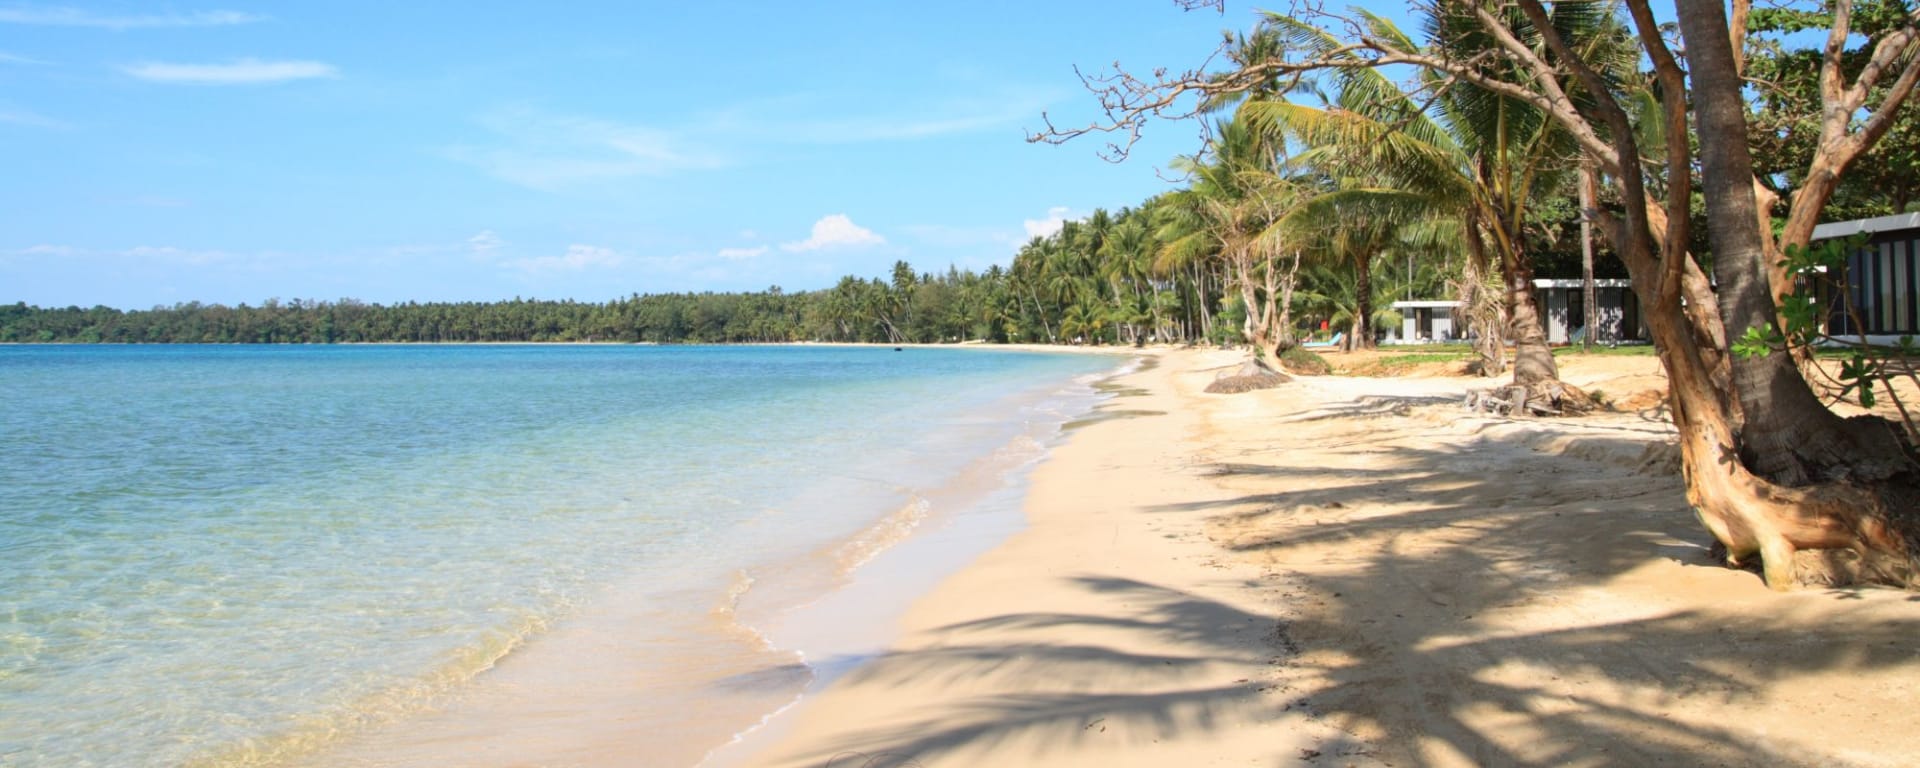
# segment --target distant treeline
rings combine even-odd
[[[373,304],[350,299],[331,301],[270,299],[258,305],[185,303],[145,310],[0,305],[0,343],[327,343],[602,342],[716,343],[812,341],[937,343],[962,341],[1111,343],[1132,340],[1144,331],[1146,317],[1133,324],[1110,322],[1110,312],[1079,306],[1081,298],[1042,286],[1034,254],[1015,259],[1023,277],[996,265],[983,273],[950,268],[945,274],[917,273],[904,261],[895,264],[890,280],[845,277],[832,289],[788,293],[776,286],[760,292],[637,294],[603,303],[522,299],[493,302]],[[1173,339],[1174,325],[1163,326],[1159,338]],[[1033,271],[1032,285],[1023,276]]]
[[[145,310],[0,305],[0,343],[349,343],[590,342],[721,343],[812,341],[896,343],[989,342],[1128,344],[1138,341],[1239,343],[1246,315],[1220,250],[1223,240],[1196,224],[1190,200],[1162,195],[1112,213],[1102,209],[1023,245],[1007,268],[920,273],[901,260],[885,278],[844,277],[830,289],[788,293],[776,286],[760,292],[636,294],[602,303],[521,299],[492,302],[372,304],[358,301],[268,300],[258,305],[182,304]],[[1347,326],[1370,296],[1376,327],[1397,328],[1401,319],[1385,307],[1397,298],[1438,298],[1453,294],[1447,284],[1460,273],[1457,256],[1406,252],[1391,244],[1374,255],[1364,282],[1349,265],[1333,262],[1302,266],[1298,289],[1292,293],[1292,317],[1300,330]],[[1543,274],[1564,273],[1551,267],[1566,254],[1543,249],[1537,258]]]
[[[0,342],[155,343],[328,343],[599,342],[720,343],[814,340],[882,342],[895,341],[934,341],[1003,336],[988,323],[977,322],[959,299],[982,278],[964,273],[954,280],[914,281],[919,312],[879,322],[895,290],[889,283],[853,281],[833,290],[787,293],[776,287],[752,293],[683,293],[636,295],[603,303],[524,299],[490,302],[374,304],[357,301],[274,300],[234,306],[193,302],[130,312],[107,307],[42,308],[20,304],[0,307]]]

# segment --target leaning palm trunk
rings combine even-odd
[[[1485,255],[1476,231],[1470,226],[1467,231],[1469,250],[1462,277],[1455,285],[1459,312],[1466,322],[1465,333],[1472,341],[1477,357],[1471,368],[1479,375],[1490,378],[1503,375],[1506,371],[1504,336],[1508,324],[1505,303],[1500,297],[1500,291],[1489,284]]]

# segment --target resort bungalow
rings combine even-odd
[[[1866,233],[1869,237],[1866,248],[1849,255],[1843,271],[1822,281],[1815,296],[1829,303],[1828,333],[1836,338],[1857,340],[1863,334],[1870,343],[1896,343],[1900,335],[1920,335],[1920,306],[1916,305],[1920,267],[1920,212],[1817,225],[1812,236],[1817,241]]]
[[[1574,343],[1584,340],[1585,315],[1583,281],[1579,279],[1535,279],[1535,300],[1547,332],[1548,342],[1553,344]],[[1595,289],[1597,334],[1594,341],[1608,343],[1641,341],[1648,338],[1640,315],[1637,295],[1633,294],[1630,281],[1625,279],[1595,279]]]
[[[1389,336],[1388,343],[1435,343],[1455,340],[1453,314],[1458,306],[1458,302],[1439,300],[1407,300],[1394,302],[1391,306],[1402,315],[1402,327],[1398,336]]]
[[[1566,344],[1584,339],[1584,296],[1581,279],[1535,279],[1535,299],[1550,344]],[[1618,342],[1643,340],[1647,335],[1641,321],[1637,299],[1626,279],[1601,279],[1595,281],[1598,333],[1596,341]],[[1464,331],[1464,323],[1456,323],[1453,316],[1458,306],[1456,302],[1436,300],[1395,301],[1391,307],[1401,312],[1404,322],[1395,343],[1425,343],[1457,340]]]

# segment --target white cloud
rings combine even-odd
[[[718,258],[731,261],[737,261],[753,259],[765,255],[770,249],[764,246],[747,248],[722,248],[716,254]]]
[[[911,225],[904,228],[907,233],[922,243],[944,248],[1017,247],[1024,243],[1019,233],[1008,228],[986,227],[960,227],[945,225],[928,224],[924,225]]]
[[[0,104],[0,124],[9,124],[43,128],[61,129],[69,127],[66,123],[28,110],[12,109]]]
[[[521,259],[501,262],[501,266],[519,270],[528,274],[538,274],[556,272],[577,272],[592,268],[618,267],[625,259],[610,248],[579,244],[572,244],[563,255]]]
[[[191,250],[170,246],[149,246],[141,245],[122,251],[119,255],[137,259],[152,260],[193,265],[203,265],[231,260],[232,255],[221,251]]]
[[[89,248],[54,244],[38,244],[29,247],[7,251],[0,251],[0,255],[19,257],[35,257],[82,260],[125,260],[151,262],[176,265],[202,265],[240,260],[242,255],[226,251],[182,248],[173,246],[157,246],[141,245],[128,248],[114,249]]]
[[[0,23],[48,26],[60,26],[117,29],[219,26],[247,24],[262,20],[266,17],[241,12],[221,10],[150,15],[106,15],[71,7],[17,5],[0,9]]]
[[[0,64],[8,64],[31,65],[38,66],[47,64],[47,62],[40,60],[0,51]]]
[[[73,246],[41,244],[28,247],[15,252],[19,255],[62,256],[72,256],[81,252]]]
[[[183,64],[156,62],[141,63],[123,68],[124,73],[143,80],[167,83],[224,85],[274,83],[305,79],[338,77],[338,70],[330,64],[314,61],[266,61],[250,58],[243,58],[228,64]]]
[[[448,148],[445,153],[454,160],[473,165],[501,179],[537,189],[549,189],[584,182],[640,176],[662,176],[681,171],[717,168],[726,164],[724,159],[676,133],[648,126],[628,124],[594,118],[548,114],[526,108],[510,108],[481,116],[479,123],[499,136],[502,141],[490,146],[461,145]]]
[[[893,100],[881,100],[897,108],[876,113],[871,106],[876,102],[870,94],[802,92],[741,103],[709,115],[708,130],[757,140],[814,144],[839,144],[884,141],[909,141],[949,135],[1001,130],[1011,134],[1024,122],[1033,118],[1061,96],[1059,89],[961,83],[950,89],[941,89],[939,98],[903,103]]]
[[[487,256],[497,251],[506,245],[505,241],[493,231],[489,229],[483,230],[467,240],[471,252],[478,256]]]
[[[1060,231],[1070,212],[1067,207],[1056,206],[1048,209],[1047,218],[1040,220],[1023,220],[1023,226],[1029,238],[1036,237],[1048,237]]]
[[[885,244],[885,239],[879,235],[854,223],[845,214],[831,214],[816,221],[807,240],[780,244],[781,249],[792,252],[801,252],[836,248],[872,246]]]
[[[126,204],[136,206],[154,208],[182,208],[191,206],[192,202],[184,198],[164,195],[148,194],[130,196],[120,200]]]

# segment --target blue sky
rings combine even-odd
[[[265,299],[492,300],[517,296],[598,301],[637,292],[826,288],[842,275],[881,276],[899,258],[924,271],[1007,263],[1020,243],[1058,218],[1128,205],[1170,187],[1159,172],[1172,156],[1198,147],[1195,125],[1156,125],[1127,164],[1102,162],[1093,139],[1058,147],[1025,143],[1046,109],[1061,123],[1091,120],[1094,105],[1073,74],[1121,61],[1131,69],[1196,66],[1213,48],[1222,29],[1250,26],[1253,8],[1183,13],[1169,0],[924,3],[497,3],[223,2],[16,4],[0,0],[0,220],[0,302],[140,308],[184,301],[257,303]]]

